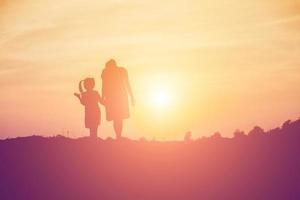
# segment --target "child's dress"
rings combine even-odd
[[[94,128],[100,125],[101,117],[100,109],[98,104],[100,100],[100,96],[98,92],[93,90],[91,91],[87,91],[82,93],[82,101],[85,107],[85,127],[88,128]]]

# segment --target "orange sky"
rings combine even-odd
[[[132,138],[147,137],[145,138],[174,139],[182,138],[185,131],[192,130],[194,137],[213,134],[216,130],[229,137],[236,128],[247,131],[256,124],[268,129],[280,125],[285,119],[297,119],[300,114],[300,0],[229,0],[221,2],[214,0],[188,0],[146,1],[130,0],[96,1],[70,0],[66,1],[50,0],[0,0],[0,80],[1,94],[0,103],[0,138],[37,134],[51,135],[69,131],[72,137],[88,135],[83,123],[83,108],[71,94],[77,90],[78,81],[88,76],[96,77],[97,89],[100,90],[100,73],[108,59],[115,58],[120,65],[128,69],[133,88],[136,96],[137,105],[132,111],[132,118],[126,121],[124,135]],[[154,90],[162,89],[170,94],[170,104],[159,109],[148,101]],[[111,124],[103,120],[100,130],[100,137],[114,136]]]

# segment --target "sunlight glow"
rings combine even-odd
[[[141,137],[171,140],[177,138],[181,139],[188,130],[193,131],[193,137],[209,136],[218,129],[225,136],[232,137],[231,133],[237,128],[247,131],[258,123],[266,129],[275,127],[285,119],[298,119],[300,107],[300,69],[299,65],[300,45],[300,0],[248,0],[242,1],[232,0],[224,1],[198,0],[184,1],[180,0],[168,1],[124,1],[118,0],[88,1],[70,0],[66,1],[52,0],[37,1],[33,0],[17,1],[1,0],[0,5],[0,67],[1,90],[3,94],[0,100],[0,138],[22,136],[31,133],[40,133],[46,136],[61,133],[61,130],[70,130],[70,135],[77,137],[87,136],[87,130],[83,123],[82,107],[72,93],[78,91],[78,82],[87,77],[95,77],[96,89],[101,94],[101,73],[108,59],[115,58],[118,65],[127,69],[135,100],[135,106],[130,108],[130,117],[124,131],[124,137],[136,139]],[[100,105],[103,122],[99,128],[100,138],[115,137],[111,123],[105,121],[105,107]]]
[[[152,104],[156,107],[161,108],[165,108],[169,106],[171,102],[171,100],[170,93],[168,91],[164,90],[159,90],[161,91],[157,91],[152,94]]]

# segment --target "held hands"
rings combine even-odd
[[[100,104],[104,105],[105,107],[106,103],[105,98],[100,98],[100,101],[99,99]]]

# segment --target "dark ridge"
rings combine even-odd
[[[137,141],[126,139],[116,141],[111,139],[106,140],[85,138],[72,139],[61,136],[47,138],[39,136],[34,136],[0,140],[0,199],[118,199],[135,199],[139,200],[150,199],[211,199],[272,200],[300,199],[300,120],[292,121],[288,120],[282,126],[265,132],[261,127],[254,127],[247,135],[240,131],[236,131],[233,138],[224,138],[217,133],[210,137],[193,140],[188,136],[184,142],[164,142],[148,141],[144,139]]]

